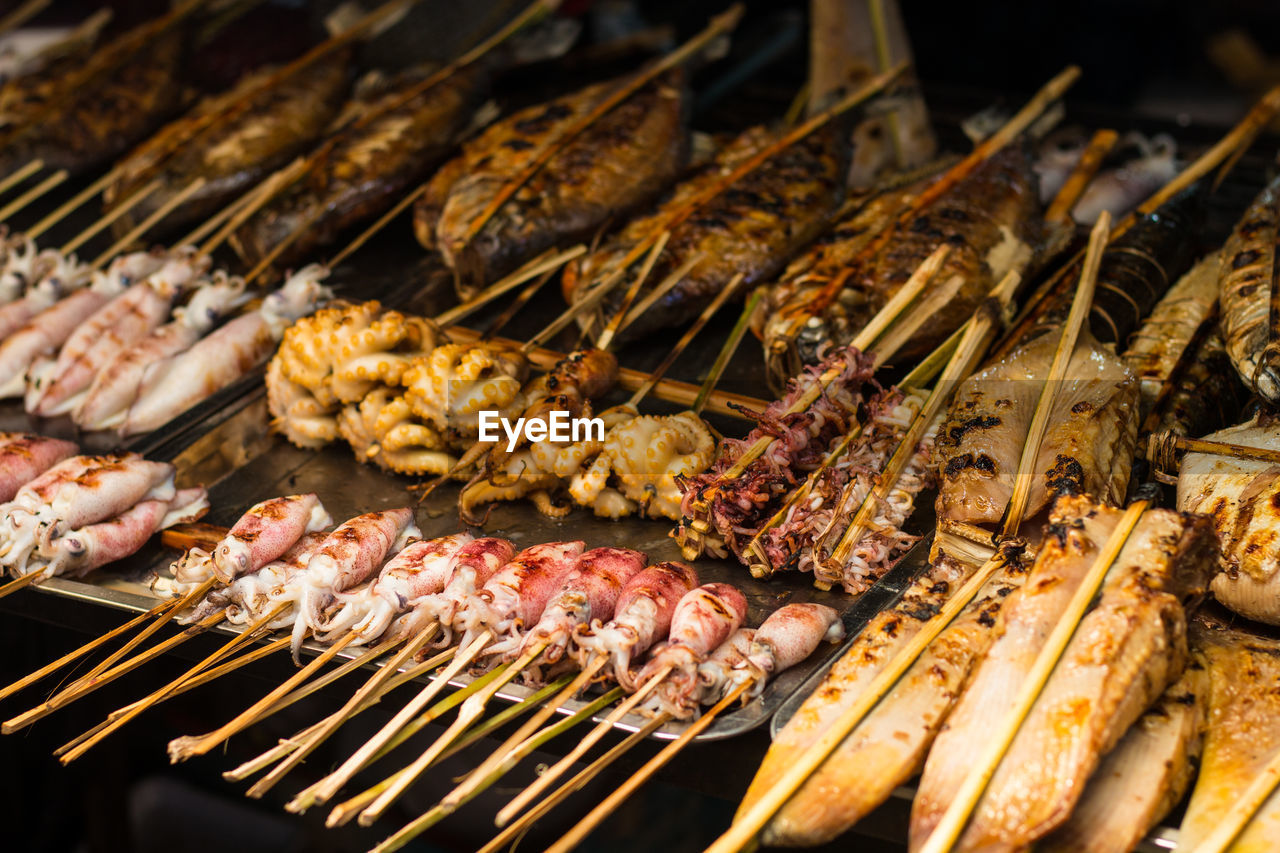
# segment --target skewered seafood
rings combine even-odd
[[[656,79],[597,120],[560,150],[469,240],[470,228],[511,176],[522,171],[542,149],[585,115],[618,84],[599,83],[547,103],[522,110],[496,123],[464,146],[462,154],[441,168],[415,209],[415,233],[425,248],[438,250],[456,274],[460,292],[466,295],[552,246],[588,237],[609,219],[645,205],[679,174],[686,159],[688,136],[685,122],[688,94],[683,71],[676,69]]]
[[[137,253],[117,259],[104,275],[94,275],[87,265],[80,264],[74,256],[63,258],[59,253],[49,250],[38,253],[33,243],[28,242],[24,253],[11,253],[5,272],[6,282],[13,285],[13,292],[23,294],[0,307],[0,338],[5,340],[65,297],[93,281],[102,282],[101,287],[110,290],[119,286],[119,280],[125,271],[150,273],[153,260],[148,253]]]
[[[1177,489],[1177,505],[1181,511],[1208,514],[1221,542],[1220,560],[1223,571],[1214,578],[1211,586],[1214,596],[1226,606],[1246,617],[1273,624],[1280,624],[1277,589],[1280,552],[1275,545],[1280,516],[1280,484],[1274,464],[1263,461],[1211,454],[1189,453],[1182,460]],[[1246,446],[1273,449],[1277,447],[1277,423],[1273,417],[1261,412],[1248,422],[1213,433],[1204,438]]]
[[[576,541],[532,546],[523,550],[493,574],[476,595],[468,601],[465,610],[455,616],[455,630],[462,631],[459,647],[468,647],[487,632],[492,639],[485,646],[484,653],[505,655],[518,648],[528,630],[535,626],[547,604],[557,593],[564,579],[572,571],[584,549],[584,542]]]
[[[0,43],[0,84],[21,76],[39,72],[54,62],[67,58],[75,62],[93,46],[112,17],[112,11],[108,8],[96,12],[74,27],[28,27],[6,33]]]
[[[352,120],[308,157],[316,162],[297,182],[266,205],[237,231],[230,242],[247,264],[255,265],[287,237],[294,242],[275,260],[282,268],[307,256],[316,247],[330,242],[348,226],[386,211],[397,198],[426,176],[448,151],[486,86],[487,71],[474,65],[405,100],[431,71],[420,67],[399,74],[391,81],[376,81],[346,109],[353,114]]]
[[[1185,605],[1202,596],[1212,572],[1214,539],[1207,520],[1154,509],[1144,514],[1125,542],[1103,584],[1097,605],[1085,616],[990,781],[959,844],[959,849],[1021,850],[1061,824],[1078,801],[1086,779],[1142,713],[1181,673],[1186,661]],[[1049,534],[1023,587],[1002,608],[994,642],[929,753],[912,811],[910,846],[916,850],[928,838],[984,743],[983,733],[1007,710],[1046,639],[1123,513],[1079,496],[1059,499],[1051,514]]]
[[[696,208],[694,214],[669,228],[670,236],[619,331],[618,340],[641,338],[667,327],[681,325],[695,318],[740,272],[747,287],[771,278],[791,254],[809,242],[825,227],[842,199],[846,153],[838,126],[827,125],[785,149]],[[570,304],[580,301],[596,288],[629,272],[623,265],[635,246],[667,227],[667,220],[750,158],[777,140],[775,135],[762,127],[747,130],[718,153],[714,161],[694,176],[680,183],[652,213],[635,218],[594,252],[568,265],[563,276],[564,292]],[[583,316],[597,336],[620,309],[626,287],[615,287],[596,311]],[[641,301],[669,276],[679,272],[682,276],[652,305],[639,312]]]
[[[186,115],[166,126],[123,158],[116,167],[118,177],[104,193],[104,205],[115,206],[155,179],[161,187],[138,202],[118,222],[123,230],[131,227],[185,191],[195,178],[205,178],[205,183],[165,217],[169,228],[189,224],[211,216],[311,144],[337,115],[350,83],[350,51],[341,51],[324,62],[314,62],[274,85],[261,86],[280,70],[269,67],[252,73],[227,93],[207,98]]]
[[[267,359],[290,323],[313,310],[330,292],[320,284],[327,272],[316,264],[297,272],[279,289],[268,295],[259,309],[235,319],[200,340],[187,350],[151,365],[120,429],[123,434],[135,434],[157,428],[237,379]]]
[[[645,568],[625,583],[619,593],[612,618],[606,623],[596,616],[589,624],[579,625],[574,631],[573,642],[580,667],[585,669],[590,659],[603,655],[607,656],[614,679],[627,689],[634,690],[637,685],[631,678],[632,662],[668,634],[674,610],[684,596],[698,586],[698,578],[694,569],[681,563],[665,562]]]
[[[1270,309],[1275,282],[1276,254],[1280,231],[1280,178],[1267,186],[1246,211],[1222,250],[1222,261],[1218,284],[1222,329],[1228,354],[1241,378],[1247,386],[1271,403],[1280,402],[1280,332],[1272,326],[1276,319]]]
[[[1136,156],[1117,168],[1104,171],[1092,180],[1072,210],[1072,218],[1079,223],[1092,226],[1104,209],[1116,217],[1123,215],[1175,177],[1179,168],[1176,143],[1168,134],[1159,134],[1149,139],[1138,133],[1128,133],[1124,141],[1135,150]]]
[[[189,613],[179,616],[177,620],[180,624],[198,624],[219,611],[224,611],[228,623],[239,626],[258,624],[270,614],[287,594],[289,589],[304,572],[310,559],[327,537],[322,531],[305,533],[282,554],[253,570],[237,576],[232,582],[209,592]],[[296,618],[296,607],[282,609],[271,621],[262,626],[270,630],[290,629]],[[182,562],[202,559],[200,555],[189,553]]]
[[[797,364],[811,363],[824,356],[831,346],[845,346],[904,284],[923,261],[944,243],[953,249],[924,293],[954,289],[946,310],[933,314],[897,353],[906,361],[925,355],[963,323],[1008,271],[1025,271],[1045,241],[1029,159],[1017,144],[1001,151],[903,225],[894,227],[886,239],[881,232],[922,187],[911,187],[879,197],[838,226],[830,242],[820,244],[790,266],[781,283],[769,287],[773,297],[758,315],[772,381],[776,383],[795,373]],[[835,298],[823,301],[824,290]]]
[[[940,433],[938,452],[941,475],[937,509],[940,524],[955,522],[982,526],[999,523],[1015,487],[1014,477],[1033,413],[1059,337],[1050,331],[966,380],[959,389]],[[1069,378],[1055,396],[1049,427],[1040,446],[1035,465],[1036,476],[1023,518],[1030,520],[1049,506],[1055,496],[1085,494],[1114,505],[1124,496],[1137,435],[1138,384],[1122,362],[1083,333],[1064,374]]]
[[[1,432],[0,437],[0,504],[12,501],[19,489],[56,464],[76,454],[78,449],[74,443],[27,433]]]
[[[443,631],[439,646],[454,645],[455,626],[461,626],[460,617],[497,571],[511,562],[515,555],[515,549],[507,540],[486,536],[466,544],[458,552],[455,564],[443,589],[439,592],[422,596],[414,600],[410,609],[396,620],[388,630],[393,637],[405,637],[415,635],[431,623],[437,623]]]

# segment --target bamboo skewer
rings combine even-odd
[[[155,181],[138,189],[110,211],[105,214],[61,247],[58,251],[64,256],[70,254],[109,226],[143,200],[159,189],[161,185],[159,181]]]
[[[257,197],[260,190],[260,186],[255,186],[232,201],[184,236],[174,243],[174,247],[195,246],[224,225],[227,221],[247,204]]]
[[[36,158],[0,180],[0,195],[4,194],[44,168],[44,160]]]
[[[748,679],[739,685],[694,722],[677,738],[669,743],[655,756],[593,809],[588,815],[548,849],[546,853],[568,853],[584,840],[594,828],[602,822],[628,798],[709,726],[719,714],[739,700],[754,683],[754,679]]]
[[[763,291],[757,290],[748,299],[738,320],[730,333],[707,374],[690,409],[696,414],[700,414],[710,395],[716,387],[728,364],[736,352],[750,325],[750,321],[763,298]]]
[[[513,760],[519,761],[542,745],[597,713],[622,694],[621,688],[615,688],[581,709],[571,716],[544,730],[520,747],[520,755]],[[438,805],[375,847],[371,853],[389,853],[402,847],[413,838],[452,813],[453,809],[447,809],[441,805]],[[483,786],[477,790],[477,794],[507,771],[501,768],[498,773]]]
[[[1219,441],[1184,437],[1169,430],[1159,433],[1151,434],[1148,439],[1147,458],[1157,469],[1168,474],[1176,474],[1179,468],[1176,455],[1178,451],[1207,454],[1265,462],[1273,465],[1280,464],[1280,451],[1272,449]]]
[[[672,671],[672,667],[666,667],[655,674],[615,708],[608,716],[587,733],[571,751],[521,792],[498,813],[497,820],[499,826],[510,820],[567,771],[574,763],[611,730],[613,726],[647,698]]]
[[[0,586],[0,598],[3,598],[25,587],[44,579],[44,575],[43,571],[37,570],[20,576]]]
[[[102,177],[61,205],[26,231],[25,236],[36,239],[71,213],[86,203],[89,199],[103,191],[108,184],[115,178],[115,172],[109,172]]]
[[[139,223],[123,237],[94,259],[91,265],[96,270],[118,254],[126,249],[160,222],[174,210],[202,188],[207,182],[205,178],[201,177],[195,179]]]
[[[712,19],[704,30],[679,48],[654,62],[613,90],[584,115],[541,148],[515,176],[507,180],[489,203],[469,225],[462,242],[465,248],[509,199],[561,151],[592,124],[663,73],[689,60],[720,35],[733,29],[741,19],[744,9],[739,3]]]
[[[664,230],[646,256],[638,274],[625,293],[617,309],[598,338],[597,345],[600,349],[608,349],[645,282],[651,274],[658,259],[665,249],[671,235],[671,230]]]
[[[700,253],[688,259],[675,270],[670,273],[627,313],[619,328],[619,332],[626,329],[684,279],[687,274],[702,261],[706,254]],[[612,286],[609,279],[600,286]]]
[[[1109,239],[1110,227],[1110,215],[1104,211],[1100,216],[1092,232],[1077,290],[1057,348],[1036,407],[1015,477],[1014,491],[1007,506],[1002,523],[1002,536],[1013,537],[1021,524],[1035,474],[1034,468],[1041,443],[1048,426],[1053,404],[1063,382],[1082,327],[1092,304],[1100,262]]]
[[[62,183],[70,176],[66,170],[59,170],[46,178],[34,187],[28,190],[7,205],[0,209],[0,222],[6,222],[14,215]]]
[[[256,721],[278,701],[282,699],[300,685],[360,636],[354,631],[350,631],[326,647],[324,651],[243,712],[213,732],[202,736],[177,738],[169,744],[169,755],[172,763],[184,761],[194,756],[205,754]]]
[[[1073,224],[1072,211],[1079,199],[1118,140],[1117,132],[1108,128],[1096,131],[1081,155],[1079,160],[1045,212],[1044,221],[1051,223]]]
[[[319,207],[314,211],[302,222],[271,248],[264,256],[244,277],[246,286],[251,284],[271,267],[277,259],[303,235],[310,229],[325,211],[323,207]]]
[[[1237,799],[1233,802],[1214,828],[1200,843],[1190,849],[1188,853],[1225,853],[1249,824],[1257,812],[1270,798],[1280,780],[1280,755],[1270,760]]]
[[[441,326],[447,326],[458,321],[484,305],[524,283],[546,273],[551,272],[585,253],[587,248],[581,244],[561,252],[550,250],[538,256],[515,271],[464,302],[437,315],[434,321]]]
[[[332,257],[325,266],[330,269],[334,269],[347,258],[361,247],[379,231],[398,216],[429,188],[429,182],[420,185],[401,200],[362,232],[344,248]]]
[[[99,731],[59,757],[59,762],[65,765],[77,759],[102,740],[168,696],[185,682],[193,678],[254,638],[273,621],[292,606],[292,602],[282,602],[229,641],[176,678],[127,710],[120,713],[118,717]]]
[[[248,194],[250,198],[235,202],[239,207],[213,236],[200,246],[199,253],[209,255],[264,206],[282,188],[292,183],[302,172],[304,161],[299,158],[271,175],[253,191]]]
[[[941,819],[921,848],[921,853],[945,853],[958,841],[973,810],[979,804],[982,794],[1039,696],[1094,598],[1098,593],[1109,571],[1147,507],[1146,501],[1138,501],[1128,508],[1096,558],[1036,657],[1014,702],[952,799]]]
[[[332,798],[351,777],[370,762],[378,751],[384,746],[407,724],[425,708],[427,704],[447,686],[449,682],[477,657],[493,638],[491,632],[485,631],[478,636],[464,649],[458,651],[448,666],[427,686],[398,712],[396,716],[363,745],[335,771],[308,790],[313,803],[323,804]]]
[[[495,853],[524,833],[529,827],[569,796],[580,790],[603,770],[636,745],[649,737],[666,723],[664,716],[648,721],[645,726],[630,734],[622,741],[595,760],[546,798],[505,828],[476,853]]]
[[[49,6],[52,0],[29,0],[0,19],[0,34],[5,34],[22,26]]]

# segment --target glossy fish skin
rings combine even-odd
[[[966,380],[958,391],[939,434],[937,452],[942,477],[936,507],[940,519],[980,525],[998,524],[1013,492],[1015,475],[1037,402],[1060,336],[1050,331]],[[1032,519],[1058,495],[1087,494],[1107,503],[1118,503],[1124,495],[1137,439],[1138,384],[1128,368],[1084,333],[1068,364],[1066,386],[1058,393],[1035,467],[1036,476],[1023,518]]]
[[[1193,657],[1183,674],[1135,724],[1103,760],[1085,787],[1084,793],[1068,820],[1035,847],[1041,853],[1126,853],[1135,849],[1160,820],[1181,801],[1198,768],[1207,714],[1209,678],[1205,664]]]
[[[1212,582],[1213,595],[1228,608],[1249,618],[1272,624],[1280,624],[1280,481],[1280,466],[1263,461],[1189,452],[1182,460],[1177,487],[1177,506],[1182,511],[1208,514],[1221,541],[1220,561],[1223,571]],[[1251,421],[1210,434],[1206,439],[1275,450],[1280,444],[1280,426],[1274,418],[1261,413]]]
[[[284,82],[252,97],[248,104],[235,107],[193,138],[185,139],[192,124],[202,124],[211,111],[222,109],[224,102],[279,69],[270,68],[254,73],[228,95],[207,99],[129,154],[117,166],[122,175],[104,192],[104,205],[111,207],[153,180],[161,180],[161,188],[152,193],[120,219],[118,229],[127,229],[161,207],[199,177],[207,182],[166,217],[166,226],[176,228],[211,216],[313,143],[336,117],[349,88],[350,52],[342,52],[290,75]]]
[[[891,796],[893,790],[919,772],[928,749],[974,665],[995,637],[993,627],[1005,598],[1022,583],[1026,569],[1013,562],[993,578],[947,629],[933,642],[890,693],[839,746],[835,752],[777,814],[765,830],[763,841],[770,846],[813,846],[835,839]],[[861,683],[881,670],[885,657],[849,654],[841,660],[774,741],[761,772],[769,774],[751,790],[759,791],[790,764],[795,752],[822,731],[812,725],[825,708],[828,716],[853,702],[859,693],[845,689],[848,683]]]
[[[451,148],[487,86],[488,72],[476,65],[457,72],[396,108],[386,108],[428,76],[428,68],[407,71],[372,96],[356,101],[357,109],[367,111],[388,110],[365,125],[348,127],[321,144],[331,148],[303,178],[274,199],[237,231],[231,243],[248,266],[256,265],[268,252],[296,230],[304,231],[274,263],[285,269],[313,252],[316,247],[332,242],[345,228],[383,213],[414,184],[424,180]]]
[[[1186,659],[1185,603],[1201,597],[1213,570],[1214,538],[1207,521],[1164,510],[1150,510],[1134,528],[1103,583],[1097,604],[1086,614],[987,787],[956,850],[1020,851],[1065,821],[1100,758],[1113,747],[1144,710],[1180,675]],[[920,849],[984,747],[993,725],[1005,718],[1037,655],[1123,513],[1075,496],[1058,500],[1051,516],[1049,534],[1023,587],[1005,604],[996,627],[997,636],[930,752],[911,813],[910,850]]]
[[[670,238],[636,298],[635,305],[686,262],[701,254],[703,258],[667,293],[642,314],[629,321],[617,340],[633,340],[693,320],[738,273],[744,274],[744,288],[763,282],[774,276],[789,257],[820,234],[843,199],[843,180],[849,152],[839,128],[829,125],[781,151],[696,210],[692,216],[670,229]],[[761,126],[745,131],[719,152],[712,164],[678,186],[653,212],[634,218],[595,252],[567,266],[563,280],[566,297],[572,303],[615,273],[626,255],[688,201],[776,140],[776,136]],[[598,309],[605,322],[618,310],[623,295],[642,264],[635,264]],[[596,323],[597,335],[605,323]]]
[[[596,84],[549,102],[522,110],[492,125],[477,138],[465,144],[461,155],[444,165],[415,207],[414,225],[417,238],[427,249],[438,250],[455,272],[461,294],[466,295],[550,247],[589,237],[607,222],[647,204],[678,176],[687,159],[688,139],[686,116],[689,95],[683,72],[677,69],[659,77],[597,120],[549,160],[485,225],[469,244],[465,239],[468,230],[507,180],[519,173],[542,148],[594,107],[619,81]]]
[[[1245,213],[1223,248],[1219,284],[1220,321],[1229,357],[1244,383],[1270,403],[1280,402],[1280,327],[1280,317],[1272,308],[1278,270],[1276,263],[1277,245],[1280,241],[1280,177],[1262,191]]]
[[[1193,624],[1193,644],[1204,653],[1208,664],[1210,680],[1208,725],[1197,779],[1179,831],[1179,847],[1193,849],[1218,827],[1224,817],[1270,760],[1280,753],[1280,730],[1273,724],[1280,712],[1280,642],[1271,639],[1198,621]],[[1270,853],[1280,845],[1280,791],[1271,795],[1228,849],[1229,853]]]

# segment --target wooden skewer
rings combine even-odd
[[[624,330],[633,323],[659,301],[671,290],[682,281],[689,272],[703,260],[706,254],[700,253],[688,259],[675,270],[670,273],[651,290],[639,303],[632,307],[623,320],[618,331]],[[608,280],[600,286],[610,285]]]
[[[91,266],[96,269],[101,267],[118,254],[129,247],[202,188],[207,182],[205,178],[199,177],[194,180],[150,214],[124,236],[92,261]]]
[[[750,325],[751,318],[757,309],[764,295],[763,290],[757,289],[748,299],[739,318],[722,347],[702,384],[699,388],[698,394],[690,408],[696,414],[700,414],[710,395],[714,391],[728,364],[736,352]]]
[[[522,290],[516,296],[491,324],[483,331],[482,340],[486,341],[495,335],[509,323],[555,275],[556,270],[552,269],[540,275]]]
[[[44,168],[44,161],[40,159],[35,159],[11,173],[2,180],[0,180],[0,195],[2,195],[10,190]]]
[[[361,247],[385,226],[398,216],[429,188],[429,181],[417,187],[367,228],[333,257],[326,265],[330,269],[334,269],[347,258]]]
[[[489,302],[528,281],[555,270],[586,252],[586,246],[578,245],[562,252],[547,251],[527,263],[518,270],[500,280],[466,301],[438,315],[434,321],[441,326],[447,326],[458,321]]]
[[[511,735],[479,765],[451,792],[442,799],[442,804],[448,806],[458,806],[478,790],[478,786],[489,773],[503,764],[505,759],[513,753],[519,745],[535,734],[552,715],[590,682],[608,662],[608,655],[596,655],[579,674],[560,691],[554,698],[542,705],[536,713]]]
[[[260,186],[256,185],[232,201],[191,231],[173,244],[174,248],[197,245],[223,225],[234,215],[246,205],[255,199],[261,190]]]
[[[42,181],[34,187],[24,193],[7,205],[0,209],[0,222],[7,222],[11,217],[48,192],[62,183],[70,176],[66,170],[59,170]]]
[[[484,631],[464,649],[457,652],[450,664],[436,678],[398,712],[396,716],[363,745],[335,771],[309,789],[313,803],[323,804],[332,798],[352,776],[374,759],[375,754],[393,738],[395,734],[419,714],[434,697],[444,690],[448,683],[476,658],[493,639],[492,632]]]
[[[1240,796],[1236,798],[1211,832],[1198,844],[1190,849],[1189,853],[1225,853],[1252,820],[1254,816],[1270,798],[1280,780],[1280,756],[1271,758]]]
[[[110,182],[115,179],[115,172],[109,172],[64,203],[25,232],[26,236],[34,240],[84,204],[91,198],[103,191]]]
[[[921,853],[947,853],[959,839],[972,812],[1043,689],[1094,598],[1098,593],[1109,571],[1147,507],[1146,501],[1138,501],[1128,508],[1094,561],[1036,658],[1007,714],[1003,719],[976,762],[969,770],[941,819],[921,848]]]
[[[734,853],[749,848],[773,816],[807,781],[915,662],[927,647],[974,598],[988,581],[1014,557],[1009,548],[1002,548],[976,571],[960,588],[885,665],[853,704],[840,713],[818,739],[797,756],[780,779],[745,812],[736,817],[732,826],[707,849],[707,853]]]
[[[549,324],[521,345],[520,352],[526,356],[563,329],[578,316],[596,307],[613,289],[621,279],[615,278],[610,281],[599,285],[584,297],[571,305]]]
[[[302,235],[307,233],[325,211],[324,206],[319,206],[265,254],[261,260],[244,276],[246,286],[250,285],[260,276],[265,273],[286,250],[297,242]]]
[[[634,408],[648,395],[675,361],[710,320],[736,292],[744,279],[744,274],[740,272],[726,285],[709,305],[703,310],[695,321],[669,351],[660,364],[652,371],[648,380],[632,395],[626,404]]]
[[[1092,304],[1100,262],[1109,238],[1111,217],[1104,210],[1092,231],[1079,284],[1064,329],[1035,409],[1015,478],[1014,491],[1005,512],[1002,527],[1004,537],[1013,537],[1021,524],[1035,475],[1034,468],[1042,440],[1048,426],[1053,404],[1063,382],[1082,327]]]
[[[744,12],[742,4],[735,4],[712,20],[704,30],[679,48],[654,62],[607,94],[589,111],[542,147],[517,174],[505,182],[482,212],[470,223],[462,241],[463,246],[469,244],[488,222],[510,198],[562,150],[595,122],[660,75],[684,63],[705,48],[713,40],[736,27]]]
[[[638,294],[650,275],[658,259],[665,249],[672,232],[667,228],[661,234],[647,255],[636,277],[625,293],[616,311],[597,340],[597,346],[601,349],[607,349],[621,326]]]
[[[270,176],[251,193],[251,197],[243,202],[219,230],[200,247],[200,254],[210,254],[255,214],[285,186],[289,185],[300,176],[305,162],[299,157]]]
[[[60,708],[135,669],[148,661],[165,653],[194,636],[199,634],[226,618],[224,612],[218,612],[137,656],[114,667],[92,682],[81,685],[73,693],[63,692],[52,697],[47,701],[0,725],[0,733],[10,734],[44,717]]]
[[[146,198],[159,189],[162,184],[158,181],[154,181],[137,190],[109,211],[60,248],[60,254],[69,255],[89,240],[94,237]]]
[[[667,722],[666,716],[662,715],[649,721],[645,726],[630,734],[626,738],[599,757],[546,798],[505,828],[476,853],[495,853],[524,833],[526,829],[569,796],[582,788],[603,770],[636,745],[649,737]]]
[[[303,760],[344,723],[357,713],[364,703],[395,675],[399,672],[400,668],[438,634],[440,626],[436,621],[402,646],[395,656],[377,671],[352,697],[339,711],[324,720],[315,733],[307,737],[266,776],[251,788],[250,796],[260,796],[270,789],[294,767]]]
[[[133,705],[130,709],[121,711],[117,717],[96,733],[60,756],[59,760],[64,766],[84,755],[92,747],[154,705],[165,699],[179,687],[251,640],[289,608],[293,602],[282,602],[218,649],[187,670],[180,676]]]
[[[749,679],[739,685],[694,722],[677,738],[669,743],[655,756],[593,809],[588,815],[548,849],[546,853],[567,853],[573,849],[637,790],[708,727],[720,713],[737,701],[754,683],[754,679]]]
[[[36,570],[20,576],[19,577],[0,586],[0,598],[3,598],[38,581],[45,579],[44,572],[40,570]]]
[[[1226,442],[1192,438],[1177,435],[1171,430],[1149,435],[1147,455],[1148,460],[1159,470],[1169,474],[1176,474],[1178,470],[1177,452],[1202,453],[1265,462],[1273,465],[1280,464],[1280,451]]]
[[[542,774],[511,801],[497,815],[498,825],[502,825],[516,815],[560,777],[583,755],[612,729],[614,725],[645,700],[672,671],[672,667],[666,667],[655,674],[615,708],[609,715],[584,736],[580,742],[562,759]]]
[[[400,796],[449,746],[455,742],[482,716],[489,700],[503,687],[536,661],[545,648],[545,643],[527,651],[505,668],[504,672],[483,689],[470,697],[464,702],[456,718],[443,734],[415,759],[405,770],[359,817],[359,823],[364,826],[372,825]]]
[[[592,716],[622,695],[622,688],[614,688],[571,716],[544,730],[521,747],[521,753],[515,760],[521,760],[543,744]],[[375,847],[371,853],[389,853],[402,847],[413,838],[452,813],[453,809],[447,809],[441,805],[438,805]],[[504,774],[506,769],[501,768],[498,773],[476,792],[482,791]]]
[[[28,0],[0,20],[0,34],[7,33],[20,27],[33,18],[49,6],[52,0]]]
[[[440,760],[443,761],[482,739],[517,717],[536,707],[541,710],[543,701],[564,689],[572,681],[572,676],[567,674],[540,688],[533,693],[509,705],[476,725],[441,754]]]
[[[1046,211],[1044,218],[1045,222],[1072,224],[1072,211],[1082,194],[1097,172],[1108,153],[1112,150],[1118,139],[1116,131],[1109,129],[1101,129],[1095,132],[1076,165]]]

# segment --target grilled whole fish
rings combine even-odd
[[[1206,657],[1210,680],[1208,722],[1198,776],[1179,831],[1179,848],[1192,849],[1214,831],[1270,760],[1280,753],[1280,731],[1274,724],[1280,713],[1280,642],[1197,620],[1192,627],[1192,642]],[[1280,792],[1271,795],[1228,849],[1230,853],[1269,853],[1280,847]]]
[[[1218,287],[1222,328],[1228,354],[1238,373],[1247,386],[1271,403],[1280,402],[1280,316],[1273,308],[1277,274],[1276,253],[1280,235],[1280,177],[1262,191],[1245,213],[1223,248]]]
[[[1015,476],[1032,418],[1060,336],[1050,331],[963,382],[937,438],[941,480],[936,506],[940,520],[979,525],[999,524],[1013,492]],[[1138,384],[1127,366],[1083,332],[1068,365],[1065,384],[1055,398],[1048,428],[1036,459],[1035,477],[1023,518],[1032,519],[1060,495],[1087,494],[1107,503],[1117,504],[1124,495],[1137,437]]]
[[[1207,666],[1194,655],[1180,679],[1167,689],[1158,702],[1141,717],[1102,762],[1091,777],[1080,800],[1067,821],[1036,846],[1038,853],[1127,853],[1136,848],[1149,831],[1180,801],[1194,777],[1202,747],[1208,707],[1209,680]]]
[[[683,71],[676,69],[655,80],[601,117],[556,153],[487,221],[474,239],[466,240],[468,231],[508,180],[520,172],[545,147],[588,112],[618,85],[617,81],[596,84],[544,104],[524,109],[497,123],[463,146],[463,153],[440,169],[415,208],[414,225],[418,240],[428,249],[438,250],[456,275],[460,292],[464,296],[552,246],[589,236],[608,221],[648,203],[681,173],[688,153],[687,107],[689,95]]]
[[[1210,454],[1188,453],[1182,461],[1177,486],[1177,505],[1180,510],[1208,514],[1220,538],[1222,573],[1215,578],[1211,587],[1215,597],[1227,607],[1247,617],[1272,624],[1280,624],[1280,466],[1267,462]],[[1275,417],[1260,413],[1251,421],[1210,434],[1207,439],[1260,448],[1280,449],[1280,426]]]
[[[450,150],[486,87],[488,74],[474,64],[406,100],[407,96],[431,71],[420,67],[401,74],[377,92],[355,102],[355,122],[324,142],[321,149],[309,155],[318,161],[298,182],[267,204],[236,233],[231,243],[248,265],[256,265],[274,247],[298,230],[302,233],[276,261],[278,267],[290,267],[317,246],[329,243],[343,230],[360,221],[383,213],[412,185],[422,181]],[[371,118],[360,120],[360,112]]]
[[[789,256],[812,240],[825,228],[842,199],[848,150],[840,128],[828,125],[778,153],[695,210],[692,216],[670,228],[670,238],[635,300],[633,308],[669,276],[701,256],[673,287],[644,311],[629,318],[618,339],[639,339],[662,328],[681,325],[693,319],[740,272],[747,287],[773,277]],[[637,244],[664,228],[668,218],[739,165],[776,141],[776,135],[762,127],[754,127],[732,140],[701,172],[681,183],[655,211],[634,219],[595,252],[566,267],[564,278],[565,296],[571,303],[583,298],[590,289],[621,272],[620,265]],[[618,309],[630,282],[625,276],[604,301],[597,318],[607,321]],[[606,325],[599,321],[593,326],[597,333]],[[639,274],[640,264],[634,264],[631,274]]]
[[[1146,512],[1133,530],[1104,581],[1097,604],[1084,617],[986,789],[956,850],[1020,851],[1066,820],[1097,764],[1164,689],[1180,676],[1186,660],[1185,603],[1202,595],[1213,568],[1214,537],[1207,519],[1182,516],[1165,509]],[[992,725],[1005,717],[1044,643],[1122,515],[1122,510],[1097,504],[1084,497],[1060,498],[1051,514],[1048,535],[1022,588],[1010,596],[1000,614],[995,640],[930,751],[912,810],[910,849],[917,850],[925,842],[988,741]]]
[[[210,216],[316,141],[337,114],[350,85],[351,51],[346,50],[297,71],[281,82],[251,95],[251,91],[280,69],[264,68],[242,80],[231,92],[207,98],[128,154],[117,166],[121,174],[104,192],[104,204],[109,208],[155,179],[162,185],[118,220],[120,229],[127,229],[171,200],[198,177],[207,182],[165,218],[166,226],[177,227]]]
[[[186,40],[182,29],[171,25],[149,40],[137,54],[132,54],[143,28],[128,33],[92,55],[85,65],[64,70],[65,79],[39,91],[26,90],[30,100],[0,104],[0,122],[9,128],[0,132],[4,139],[0,170],[6,174],[36,158],[43,159],[47,168],[61,168],[79,174],[111,161],[145,136],[177,108],[180,93],[179,78],[183,63]],[[65,89],[66,78],[84,82]],[[25,76],[12,82],[23,84]]]
[[[993,626],[1006,596],[1020,585],[1026,570],[1014,561],[987,584],[979,595],[929,647],[889,693],[778,813],[763,833],[763,841],[769,846],[812,846],[831,841],[887,799],[894,789],[915,775],[971,669],[994,637]],[[967,567],[956,563],[931,569],[920,596],[905,599],[906,608],[892,608],[888,617],[875,620],[837,664],[774,740],[741,808],[745,810],[788,769],[795,756],[820,736],[832,719],[858,698],[861,688],[882,669],[888,655],[869,653],[875,645],[907,625],[908,639],[967,573]]]
[[[763,343],[773,373],[792,368],[787,355],[795,338],[803,337],[805,344],[794,356],[809,362],[824,344],[847,344],[905,283],[918,266],[943,242],[953,247],[950,256],[925,291],[959,287],[946,310],[929,319],[897,355],[907,361],[931,351],[966,320],[999,280],[1011,270],[1023,271],[1034,257],[1043,238],[1035,176],[1026,150],[1016,144],[1001,151],[904,225],[897,228],[873,257],[863,259],[850,268],[850,263],[918,188],[889,196],[837,226],[833,243],[818,246],[791,266],[778,285]],[[835,278],[844,280],[834,304],[816,313],[813,298]]]

